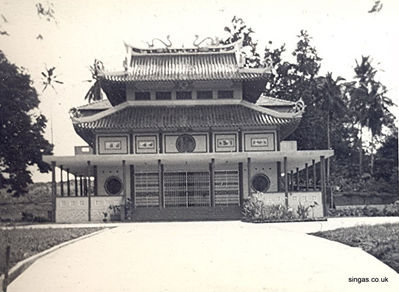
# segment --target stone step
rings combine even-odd
[[[242,216],[240,207],[236,206],[229,206],[223,207],[220,206],[216,207],[183,207],[155,208],[137,208],[131,211],[131,221],[139,222],[142,221],[194,221],[217,220],[239,220]]]

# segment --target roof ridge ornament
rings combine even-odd
[[[305,110],[306,106],[302,98],[302,97],[297,101],[296,101],[294,106],[293,107],[293,108],[289,111],[294,113],[297,114],[302,114]]]
[[[147,42],[146,42],[148,46],[148,48],[152,49],[153,47],[154,49],[154,42],[157,41],[161,43],[166,47],[164,48],[170,48],[172,46],[172,42],[170,40],[170,35],[167,35],[166,38],[167,42],[165,42],[162,40],[158,38],[153,38],[151,41],[151,43]]]
[[[197,48],[200,48],[202,43],[204,43],[208,41],[208,46],[212,47],[216,47],[220,45],[221,41],[218,37],[213,38],[208,36],[208,37],[203,38],[200,42],[198,42],[199,38],[199,35],[196,34],[195,36],[195,40],[193,42],[193,46]],[[209,42],[210,40],[210,44]]]

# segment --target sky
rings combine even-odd
[[[227,0],[212,0],[190,1],[177,0],[159,1],[120,0],[116,1],[92,0],[78,1],[0,0],[0,13],[8,20],[0,19],[0,31],[6,30],[10,36],[0,35],[0,48],[11,62],[25,68],[31,76],[41,101],[39,109],[49,120],[45,135],[48,140],[53,139],[55,155],[73,155],[74,146],[86,144],[74,131],[68,113],[70,108],[85,104],[84,97],[91,84],[86,81],[91,78],[89,67],[96,58],[103,62],[106,70],[113,71],[122,70],[122,64],[125,54],[124,42],[140,47],[147,47],[146,43],[157,37],[165,40],[168,34],[174,47],[191,47],[196,34],[202,37],[225,36],[224,28],[235,15],[242,18],[255,32],[254,39],[258,41],[260,50],[271,40],[274,48],[286,43],[288,59],[295,48],[300,29],[306,29],[312,38],[312,42],[322,60],[320,73],[332,72],[334,77],[339,75],[349,80],[353,79],[355,62],[363,56],[371,56],[375,67],[379,70],[377,77],[388,89],[388,96],[399,105],[399,86],[397,80],[399,73],[399,59],[397,55],[399,51],[399,2],[394,0],[382,0],[383,6],[379,13],[368,13],[375,1],[370,0],[336,0],[332,1],[314,0],[249,0],[245,1]],[[41,72],[54,66],[58,81],[65,83],[43,91]],[[46,7],[52,2],[56,22],[37,16],[35,5],[38,1]],[[41,174],[32,168],[34,181],[50,181],[50,174]],[[391,110],[398,116],[399,111],[396,107]],[[39,33],[44,39],[36,39]]]

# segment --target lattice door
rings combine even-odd
[[[209,172],[194,172],[196,173],[190,172],[192,173],[187,173],[187,186],[188,202],[189,206],[210,206],[210,187]]]
[[[188,199],[186,195],[186,172],[170,172],[168,173],[164,173],[164,189],[165,207],[184,207],[188,206]]]
[[[135,193],[134,197],[135,201],[135,207],[159,207],[159,190],[158,173],[135,173]]]
[[[164,185],[165,207],[179,207],[202,206],[210,206],[209,185],[209,172],[168,172],[164,174]]]
[[[239,176],[238,171],[215,171],[215,205],[220,206],[220,205],[224,206],[239,205]]]

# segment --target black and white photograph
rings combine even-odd
[[[399,57],[399,2],[392,0],[206,0],[200,1],[162,0],[0,0],[0,292],[202,291],[338,292],[351,291],[399,291],[399,186],[398,175]]]

